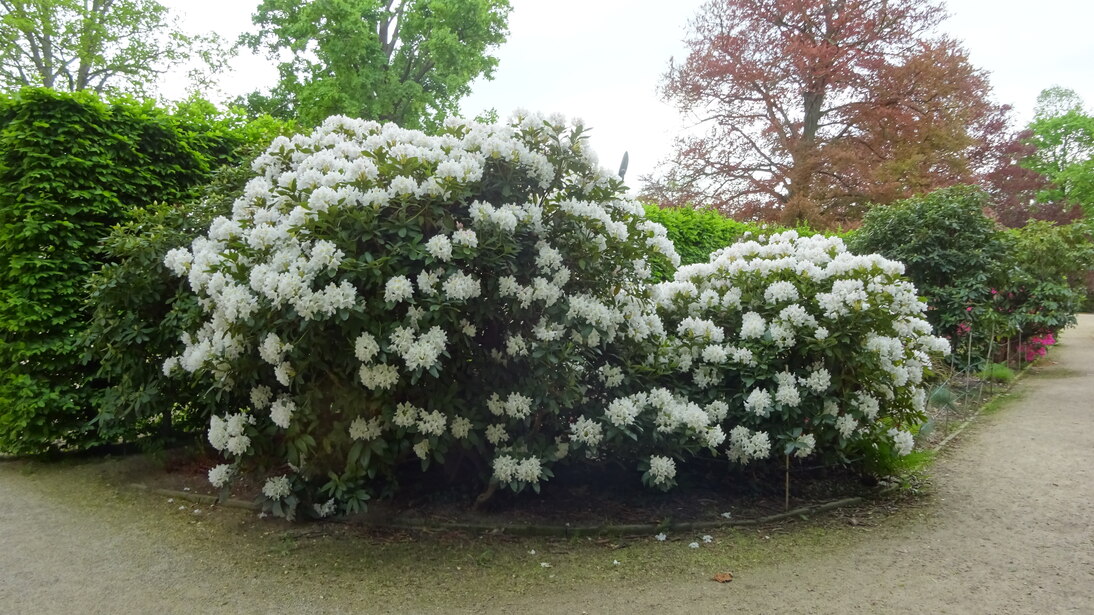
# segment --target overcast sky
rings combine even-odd
[[[630,152],[629,183],[635,185],[639,176],[650,172],[670,153],[673,136],[688,122],[661,100],[656,90],[671,58],[683,59],[685,28],[704,1],[694,0],[512,0],[509,41],[496,51],[500,64],[493,81],[478,81],[461,107],[468,117],[494,107],[503,118],[517,108],[581,117],[591,129],[591,143],[604,165],[615,170],[625,150]],[[1060,85],[1076,90],[1089,105],[1094,102],[1094,37],[1089,34],[1094,18],[1094,3],[1079,0],[947,0],[951,17],[942,28],[967,46],[973,64],[990,72],[997,102],[1013,105],[1018,123],[1028,122],[1037,94],[1046,87]],[[189,30],[213,30],[230,39],[251,28],[250,17],[258,0],[160,0],[182,15]],[[230,96],[272,85],[277,72],[264,60],[244,53],[234,62],[235,70],[221,81],[224,92]]]

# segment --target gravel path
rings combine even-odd
[[[865,539],[836,543],[801,557],[780,557],[778,563],[733,570],[737,579],[723,586],[695,576],[653,583],[560,587],[556,593],[494,599],[481,596],[437,596],[430,602],[438,611],[458,602],[470,612],[547,613],[1031,613],[1094,613],[1094,316],[1084,315],[1049,357],[1053,362],[1018,384],[1019,398],[997,413],[981,418],[938,461],[934,469],[935,499],[920,517],[876,528]],[[399,611],[399,605],[372,603],[368,592],[343,578],[337,588],[320,570],[271,575],[270,558],[282,557],[276,537],[263,543],[251,520],[228,516],[218,524],[188,510],[165,521],[162,501],[152,507],[149,496],[104,487],[87,474],[18,463],[0,463],[0,613],[175,613],[356,612]],[[247,561],[262,561],[264,565],[248,568]]]

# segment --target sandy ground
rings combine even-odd
[[[935,467],[932,503],[897,523],[884,524],[860,539],[848,541],[834,532],[831,543],[800,556],[791,550],[769,563],[734,569],[736,580],[723,586],[696,575],[635,584],[577,583],[516,597],[486,599],[475,594],[432,599],[433,610],[457,612],[541,613],[1094,613],[1094,316],[1084,315],[1049,356],[1051,362],[1018,384],[1019,399],[978,421],[944,452]],[[321,570],[272,575],[277,565],[243,566],[241,562],[278,557],[276,536],[267,545],[252,531],[239,541],[194,513],[192,518],[149,513],[148,496],[16,463],[0,463],[0,613],[298,613],[416,611],[416,607],[371,601],[367,592],[344,580],[335,588]]]

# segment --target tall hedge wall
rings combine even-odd
[[[156,201],[179,201],[191,198],[193,190],[218,166],[232,161],[241,137],[190,108],[176,116],[149,104],[125,99],[105,102],[92,95],[31,88],[0,98],[0,452],[31,453],[59,447],[95,444],[92,426],[98,389],[92,377],[97,368],[82,363],[79,335],[89,316],[84,300],[85,280],[102,264],[98,244],[131,208]]]

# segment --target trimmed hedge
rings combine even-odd
[[[647,218],[664,226],[680,257],[682,265],[706,263],[713,252],[736,242],[743,237],[775,232],[782,230],[756,224],[741,222],[728,218],[713,210],[704,209],[661,207],[655,204],[644,205]],[[654,274],[658,280],[671,280],[674,272],[655,269]]]
[[[40,88],[28,88],[0,99],[0,451],[23,454],[63,447],[95,445],[98,441],[91,424],[100,392],[94,376],[97,366],[83,362],[80,336],[90,315],[85,303],[85,282],[103,263],[99,243],[131,208],[157,201],[185,201],[221,164],[240,162],[233,153],[243,140],[225,122],[207,116],[191,103],[176,117],[148,103],[124,99],[105,102],[88,93],[60,93]]]

